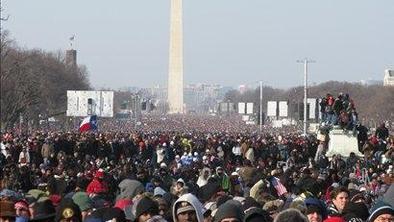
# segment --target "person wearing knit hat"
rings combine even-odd
[[[135,217],[136,218],[136,222],[144,222],[153,217],[154,216],[159,214],[159,210],[158,205],[155,201],[148,197],[144,197],[137,203]]]
[[[54,221],[56,215],[56,211],[55,208],[50,200],[46,200],[44,201],[35,203],[32,208],[34,213],[31,215],[32,217],[30,221],[42,222],[46,222],[46,221],[50,222]]]
[[[323,221],[327,216],[326,207],[324,203],[318,199],[316,198],[306,198],[304,202],[307,208],[305,214],[308,217],[309,221]]]
[[[72,199],[64,199],[60,204],[57,210],[56,217],[56,222],[82,222],[82,218],[81,211],[78,205],[74,203]]]
[[[322,214],[322,209],[315,205],[308,205],[305,214],[310,222],[321,222],[323,221]]]
[[[290,208],[279,213],[275,219],[274,218],[274,222],[308,222],[308,218],[305,217],[300,211],[296,209]]]
[[[86,217],[87,217],[92,210],[93,208],[93,202],[90,198],[86,192],[78,192],[74,194],[72,198],[73,201],[80,209],[83,221]]]
[[[260,208],[255,207],[251,207],[253,208],[250,208],[246,211],[245,212],[244,222],[271,222],[272,220],[268,212]]]
[[[239,202],[232,200],[228,200],[228,201],[221,205],[218,209],[214,217],[214,222],[230,222],[228,221],[237,222],[242,222],[244,219],[244,213],[241,208],[242,208]]]
[[[387,221],[391,222],[394,221],[394,211],[393,207],[386,203],[382,201],[378,201],[371,209],[370,211],[370,215],[367,221],[370,222],[374,222]]]
[[[342,213],[343,217],[346,221],[366,221],[369,216],[368,207],[362,202],[356,202],[358,203],[352,202],[348,202],[345,206],[345,207]]]

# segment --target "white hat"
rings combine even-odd
[[[203,156],[202,158],[203,160],[207,160],[207,156]]]
[[[236,196],[232,199],[237,201],[239,202],[242,203],[244,202],[246,198],[240,196]]]
[[[331,186],[335,188],[339,187],[339,184],[337,183],[333,183]]]
[[[177,183],[180,183],[185,184],[184,180],[181,178],[180,177],[177,181]]]
[[[166,163],[162,162],[160,165],[160,168],[166,168],[167,167]]]

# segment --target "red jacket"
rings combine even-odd
[[[87,193],[90,194],[97,194],[104,193],[108,192],[108,187],[106,183],[102,181],[100,181],[95,178],[89,183],[89,184],[87,188]]]

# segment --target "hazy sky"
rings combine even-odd
[[[394,0],[290,0],[286,1],[250,0],[183,0],[184,48],[184,83],[217,83],[228,86],[235,86],[263,80],[265,84],[282,88],[303,84],[303,66],[295,61],[307,57],[317,62],[310,65],[310,82],[320,83],[328,80],[347,81],[357,81],[363,79],[382,80],[385,69],[394,68]],[[113,1],[91,0],[69,0],[65,1],[43,0],[2,0],[3,15],[10,15],[9,20],[2,25],[22,47],[44,49],[49,51],[66,50],[69,46],[68,40],[71,35],[76,34],[75,47],[78,51],[78,63],[86,65],[89,71],[90,81],[94,87],[104,87],[117,88],[127,86],[138,86],[147,87],[159,84],[166,85],[168,70],[169,24],[170,0],[117,0]]]

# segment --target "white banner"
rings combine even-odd
[[[279,101],[279,117],[287,117],[288,115],[288,102],[286,101]]]
[[[275,101],[268,101],[267,104],[267,116],[270,117],[276,117],[277,115],[276,111],[277,109],[277,102]]]
[[[241,114],[245,114],[245,103],[238,103],[238,113]]]
[[[247,103],[246,106],[246,113],[249,114],[253,114],[253,103]]]
[[[67,90],[67,108],[66,115],[76,117],[85,117],[89,115],[96,115],[99,117],[113,117],[113,103],[114,91],[75,91]]]
[[[307,98],[307,104],[309,104],[309,119],[314,119],[316,118],[315,113],[316,115],[315,109],[316,111],[316,98]]]

